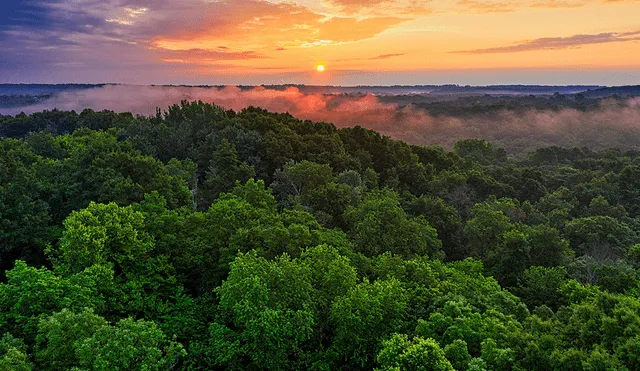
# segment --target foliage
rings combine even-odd
[[[640,242],[639,152],[612,150],[597,152],[584,148],[539,148],[527,156],[509,158],[504,150],[480,138],[461,141],[450,151],[440,147],[411,146],[358,126],[341,129],[251,107],[237,112],[201,102],[183,102],[151,117],[86,110],[81,113],[54,111],[0,118],[0,286],[0,370],[200,370],[205,369],[270,370],[635,370],[640,368]]]

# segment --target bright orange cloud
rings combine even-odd
[[[345,41],[356,41],[372,37],[394,26],[407,20],[407,19],[393,17],[375,18],[371,18],[360,20],[354,18],[334,17],[317,25],[318,37],[320,40]]]
[[[406,18],[388,17],[375,17],[360,19],[353,17],[327,17],[300,6],[288,3],[276,4],[264,1],[242,0],[234,2],[227,1],[211,3],[211,11],[197,17],[184,27],[161,29],[160,34],[155,36],[152,45],[157,48],[175,50],[188,50],[192,49],[205,50],[215,49],[220,44],[235,46],[236,49],[252,49],[259,48],[272,50],[287,47],[322,45],[356,41],[370,38],[407,20]]]

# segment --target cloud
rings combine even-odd
[[[456,3],[457,7],[461,7],[469,11],[477,13],[493,13],[510,12],[517,9],[517,4],[513,2],[506,2],[484,1],[465,0],[461,0]]]
[[[153,46],[174,49],[208,48],[211,44],[222,41],[229,45],[258,45],[267,49],[273,49],[277,47],[293,47],[326,40],[334,42],[350,42],[369,38],[408,19],[389,16],[341,16],[318,13],[300,5],[290,2],[277,3],[263,0],[225,0],[213,1],[198,0],[186,2],[171,1],[162,6],[149,5],[144,17],[138,18],[132,28],[139,37],[150,39]]]
[[[328,2],[339,7],[343,10],[349,12],[355,12],[364,9],[368,8],[379,7],[382,5],[387,5],[392,4],[396,2],[396,0],[328,0]]]
[[[159,49],[158,52],[162,59],[165,60],[179,61],[183,63],[192,63],[197,64],[208,63],[213,61],[230,60],[263,59],[267,57],[254,51],[232,51],[227,47],[219,47],[212,50],[195,49],[179,50],[173,50]]]
[[[380,5],[381,3],[388,2],[393,2],[393,0],[328,0],[332,3],[341,6],[346,7],[355,6],[370,7]]]
[[[589,0],[505,0],[500,1],[490,0],[460,0],[456,3],[456,7],[454,10],[458,11],[476,13],[502,13],[511,12],[527,8],[573,8],[586,6],[590,4],[595,4],[599,1]]]
[[[477,54],[510,53],[543,50],[555,50],[573,48],[578,48],[585,45],[634,41],[640,40],[640,31],[638,32],[614,33],[613,32],[588,35],[575,35],[568,37],[542,38],[525,41],[517,44],[506,46],[478,49],[463,51],[454,51],[450,53]]]
[[[535,1],[529,6],[536,8],[573,8],[582,7],[588,5],[590,1],[584,0],[547,0],[545,1]]]
[[[332,10],[338,9],[344,15],[350,15],[357,14],[371,16],[406,16],[415,17],[421,15],[432,14],[432,10],[429,6],[430,1],[418,0],[326,0],[326,3],[333,5]]]
[[[369,60],[375,60],[386,59],[396,57],[403,56],[406,54],[404,53],[394,53],[392,54],[383,54],[373,57],[369,58]]]
[[[458,0],[455,8],[446,7],[450,11],[465,13],[503,13],[516,11],[528,8],[542,8],[551,9],[584,7],[592,5],[612,4],[619,3],[631,3],[639,1],[637,0]]]
[[[321,22],[318,26],[318,40],[348,41],[356,41],[369,38],[378,34],[398,24],[408,20],[407,18],[387,17],[382,17],[361,19],[342,17],[334,17]]]
[[[113,71],[119,68],[136,68],[138,74],[161,70],[174,71],[180,65],[182,75],[192,73],[187,69],[205,65],[214,65],[221,69],[234,67],[220,62],[236,60],[254,60],[253,66],[257,68],[273,68],[259,61],[275,57],[275,51],[356,42],[373,37],[409,19],[382,15],[328,15],[292,2],[277,2],[261,0],[51,0],[16,0],[0,4],[0,57],[4,79],[27,81],[50,70],[50,77],[58,71],[70,75],[70,65],[78,68],[77,75],[89,74],[89,68],[93,68],[95,74],[106,69]],[[123,75],[131,74],[131,70],[123,71]]]

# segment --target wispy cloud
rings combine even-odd
[[[375,60],[386,59],[396,57],[403,56],[406,54],[404,53],[393,53],[391,54],[383,54],[373,57],[369,58],[369,60]]]
[[[359,8],[364,7],[369,7],[378,6],[382,3],[391,3],[395,0],[327,0],[331,3],[345,8],[355,7]]]
[[[460,0],[457,1],[455,10],[459,12],[484,13],[504,13],[529,8],[572,8],[583,7],[592,4],[596,4],[602,1],[597,0],[512,0]],[[613,0],[601,0],[604,1],[615,1]],[[628,0],[617,0],[620,1],[630,1]]]
[[[636,41],[640,39],[640,31],[635,32],[617,33],[612,32],[588,35],[590,34],[575,35],[567,37],[543,38],[525,41],[512,45],[451,52],[451,53],[472,54],[483,54],[510,53],[545,50],[556,50],[574,48],[578,48],[587,45],[608,43]]]
[[[395,15],[412,16],[423,15],[433,13],[429,5],[430,1],[418,0],[326,0],[327,3],[339,9],[344,14],[361,14],[383,16],[397,16]]]
[[[218,47],[217,49],[211,50],[196,49],[180,50],[157,50],[163,60],[179,61],[183,63],[189,63],[200,64],[204,62],[208,63],[213,61],[228,60],[264,59],[269,57],[254,51],[232,51],[225,47]]]
[[[459,0],[457,3],[458,9],[462,8],[465,10],[477,13],[494,13],[511,12],[517,8],[517,4],[513,2],[504,2],[486,1],[464,0]]]

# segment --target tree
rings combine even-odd
[[[237,182],[244,183],[249,179],[255,176],[255,169],[248,164],[239,160],[237,152],[234,146],[227,139],[223,139],[215,151],[209,167],[207,171],[205,180],[202,189],[202,193],[206,201],[202,206],[208,206],[220,193],[232,191]]]
[[[56,271],[66,276],[79,273],[94,266],[112,267],[114,275],[113,281],[107,283],[112,287],[102,287],[101,290],[109,290],[113,301],[112,310],[124,310],[129,313],[153,311],[160,300],[166,299],[176,292],[175,271],[168,261],[168,256],[161,251],[157,251],[154,240],[145,230],[144,215],[131,206],[119,207],[115,203],[105,204],[91,203],[86,209],[74,212],[64,221],[65,228],[58,246],[50,251],[55,264]]]
[[[519,283],[519,287],[513,291],[532,309],[541,305],[545,305],[555,310],[566,303],[560,289],[568,277],[565,267],[555,267],[551,268],[543,267],[531,267],[524,271],[522,279]]]
[[[275,172],[274,177],[274,182],[270,185],[274,190],[277,199],[282,206],[290,206],[297,202],[298,198],[320,187],[325,186],[333,180],[333,169],[327,164],[320,164],[305,160],[299,163],[289,162]]]
[[[33,149],[21,141],[2,138],[0,142],[0,278],[3,271],[11,268],[15,260],[21,259],[33,264],[40,265],[44,263],[43,248],[53,240],[51,209],[49,204],[43,196],[47,191],[47,180],[45,174],[56,168],[55,162],[45,160],[34,153]]]
[[[15,338],[6,332],[0,340],[0,370],[23,371],[33,371],[33,365],[29,360],[27,353],[27,348],[23,341]]]
[[[170,340],[157,326],[154,322],[142,320],[136,321],[128,317],[120,321],[114,326],[101,326],[94,332],[92,336],[76,345],[76,353],[81,368],[96,370],[113,370],[123,369],[159,371],[173,369],[187,353],[180,344]]]
[[[400,282],[394,279],[384,281],[378,280],[372,283],[365,280],[354,287],[345,295],[336,299],[333,303],[331,310],[331,318],[336,328],[336,334],[331,347],[338,356],[341,363],[358,367],[370,369],[379,350],[380,339],[390,335],[394,332],[401,331],[407,327],[406,318],[408,309],[408,293]]]
[[[501,243],[496,250],[489,253],[486,259],[489,265],[488,269],[497,280],[503,285],[507,287],[512,287],[516,285],[518,279],[522,273],[530,264],[530,247],[525,234],[517,230],[506,231],[502,236]]]
[[[471,361],[471,357],[468,351],[467,344],[464,340],[456,339],[451,343],[446,345],[444,349],[444,353],[448,361],[450,361],[454,369],[459,370],[465,370],[469,368],[469,362]]]
[[[210,328],[210,342],[203,352],[215,364],[235,369],[242,368],[249,363],[254,368],[274,370],[296,368],[295,360],[300,358],[302,344],[310,338],[316,321],[313,302],[314,296],[310,269],[285,255],[270,263],[253,252],[245,255],[239,255],[232,264],[229,276],[216,291],[220,299],[220,309],[228,323],[214,323]],[[230,329],[241,329],[237,333]]]
[[[454,144],[454,150],[456,154],[473,160],[482,164],[494,164],[501,163],[506,161],[506,151],[501,148],[496,148],[491,144],[482,139],[468,139],[466,140],[459,141]]]
[[[572,256],[574,252],[569,247],[569,242],[561,237],[560,233],[556,228],[541,224],[524,229],[529,247],[530,265],[537,266],[551,267],[564,264],[568,258]]]
[[[129,274],[133,274],[141,263],[140,259],[152,251],[154,245],[152,237],[144,232],[144,217],[141,213],[134,211],[131,206],[120,207],[114,203],[106,204],[97,204],[92,202],[86,209],[74,212],[64,221],[65,230],[61,239],[59,248],[52,251],[57,262],[58,269],[68,274],[77,273],[93,265],[110,262],[116,264],[116,270]]]
[[[513,350],[509,348],[499,348],[494,339],[489,338],[482,342],[482,359],[486,362],[490,369],[497,370],[508,370],[512,369],[515,362],[515,355]]]
[[[76,313],[64,308],[61,312],[55,313],[41,319],[38,325],[38,336],[36,337],[35,356],[39,369],[46,370],[66,370],[79,365],[79,361],[76,355],[77,348],[82,342],[91,337],[100,328],[107,325],[107,321],[100,317],[94,314],[92,310],[86,308]]]
[[[357,208],[349,207],[345,212],[345,217],[350,227],[350,234],[356,244],[356,250],[367,256],[375,256],[388,251],[406,257],[426,255],[433,257],[441,257],[442,242],[437,238],[437,231],[427,223],[424,218],[410,218],[400,206],[397,194],[390,191],[368,193]]]
[[[489,252],[498,251],[502,240],[503,234],[515,228],[509,217],[504,213],[504,208],[485,202],[477,204],[473,207],[472,214],[473,218],[467,222],[464,228],[464,234],[468,250],[472,256],[479,258],[485,258]]]
[[[637,240],[636,233],[625,224],[609,216],[593,216],[595,217],[578,218],[571,221],[566,224],[564,232],[570,241],[572,247],[578,255],[588,254],[599,261],[610,259],[625,255],[627,251]]]
[[[410,215],[415,216],[423,216],[427,222],[436,229],[439,237],[442,241],[443,248],[445,255],[448,260],[459,260],[465,258],[462,242],[462,222],[458,213],[454,207],[447,205],[443,199],[435,197],[429,197],[424,195],[408,201],[405,207]]]
[[[14,269],[7,271],[7,284],[0,284],[0,328],[13,333],[26,340],[28,344],[32,344],[35,338],[40,316],[53,313],[65,308],[77,309],[87,307],[99,306],[103,298],[96,294],[95,289],[88,285],[84,285],[76,277],[62,278],[45,268],[36,269],[28,266],[22,261],[16,261]]]
[[[408,335],[394,334],[389,340],[383,341],[382,348],[377,357],[380,367],[375,370],[386,371],[446,371],[453,371],[454,369],[445,356],[445,354],[438,344],[432,339],[424,339],[420,337],[416,337],[409,341]]]

